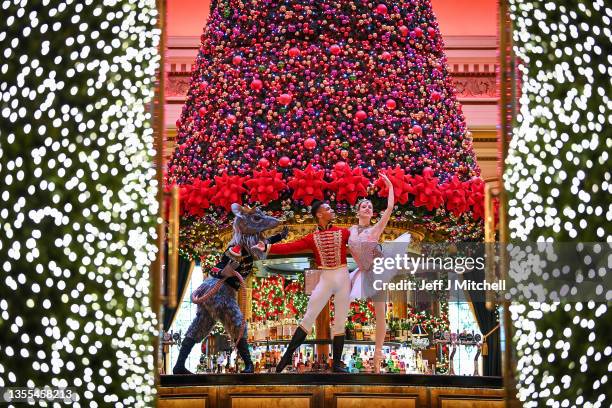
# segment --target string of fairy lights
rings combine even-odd
[[[612,146],[612,140],[605,135],[611,123],[609,90],[612,67],[609,51],[611,31],[612,8],[602,0],[565,2],[510,0],[510,12],[514,27],[514,51],[518,59],[518,74],[521,86],[520,109],[506,164],[505,187],[509,193],[509,212],[511,239],[517,241],[580,242],[612,242],[611,224],[609,152]],[[525,407],[600,407],[611,405],[606,391],[612,347],[608,346],[610,327],[607,304],[589,300],[586,292],[584,301],[572,303],[536,303],[514,304],[511,309],[517,358],[518,397]]]
[[[150,108],[159,59],[157,48],[160,37],[155,0],[11,1],[0,1],[0,224],[0,329],[3,339],[0,345],[0,387],[74,387],[78,399],[70,406],[93,407],[103,406],[134,407],[152,406],[155,397],[153,342],[156,320],[149,301],[151,263],[156,253],[155,239],[158,208]],[[30,400],[31,405],[64,406],[63,401]]]

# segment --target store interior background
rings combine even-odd
[[[498,2],[493,0],[431,0],[445,42],[448,64],[469,129],[473,136],[474,146],[483,179],[489,181],[496,178],[499,159],[496,128],[499,118],[496,76],[496,69],[499,52],[497,33]],[[167,160],[173,151],[176,132],[175,122],[179,117],[189,85],[191,68],[198,51],[202,31],[208,17],[210,5],[210,0],[173,0],[168,2],[167,19],[167,48],[165,70],[167,77],[165,91],[165,111],[166,139],[164,155]],[[171,330],[184,333],[196,313],[196,308],[189,299],[189,294],[201,283],[203,276],[201,268],[197,265],[191,275],[190,281]],[[449,305],[449,317],[452,331],[479,331],[468,304]],[[457,373],[471,375],[473,371],[472,351],[464,348],[455,354],[455,369]],[[187,365],[194,369],[198,363],[200,352],[193,351]],[[171,347],[168,362],[172,366],[178,352],[177,347]]]

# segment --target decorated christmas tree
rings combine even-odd
[[[445,233],[451,239],[476,239],[481,231],[483,185],[464,118],[448,72],[442,37],[429,0],[404,0],[389,2],[323,0],[267,1],[226,0],[215,3],[203,34],[185,105],[177,125],[177,147],[168,167],[167,182],[180,184],[184,218],[182,230],[185,249],[198,252],[217,243],[215,235],[229,224],[228,208],[233,201],[261,205],[267,210],[288,220],[306,216],[312,199],[328,199],[340,215],[352,213],[349,206],[362,197],[372,198],[377,208],[383,208],[387,192],[378,174],[385,172],[394,184],[397,206],[393,219]]]

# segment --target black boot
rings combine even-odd
[[[307,334],[300,325],[294,333],[290,342],[284,354],[281,359],[276,368],[276,373],[281,373],[286,366],[291,363],[292,358],[295,351],[304,341],[306,338]]]
[[[237,350],[239,355],[242,359],[245,365],[245,366],[241,373],[254,373],[254,366],[250,354],[247,341],[243,335],[237,344]]]
[[[182,342],[177,361],[173,369],[173,374],[194,374],[185,368],[185,363],[193,347],[197,343],[193,339],[189,338],[185,338]]]
[[[341,358],[344,345],[345,337],[344,335],[337,335],[333,337],[333,364],[332,371],[338,373],[348,373],[348,370],[345,368]]]

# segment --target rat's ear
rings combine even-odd
[[[241,217],[243,214],[242,209],[243,211],[242,206],[237,203],[233,203],[231,206],[231,209],[235,216],[237,217]]]

